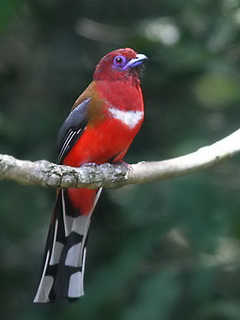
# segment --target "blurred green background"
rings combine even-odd
[[[125,160],[130,163],[146,160],[158,160],[182,155],[219,140],[240,127],[240,4],[239,0],[150,0],[146,1],[108,0],[0,0],[0,152],[10,154],[21,159],[56,161],[55,142],[58,131],[73,102],[91,81],[94,68],[101,57],[110,51],[122,47],[131,47],[150,58],[142,79],[146,110],[145,122]],[[6,181],[0,182],[0,320],[47,320],[52,319],[115,320],[235,320],[240,319],[240,186],[239,156],[220,166],[185,177],[146,185],[130,186],[117,190],[105,190],[98,204],[91,226],[88,248],[85,288],[85,296],[75,303],[63,305],[33,305],[32,301],[38,283],[45,241],[55,196],[54,190],[20,185]]]

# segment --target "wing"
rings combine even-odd
[[[88,120],[87,117],[87,109],[90,99],[91,98],[88,98],[82,102],[74,108],[64,122],[61,128],[60,129],[57,139],[57,145],[58,159],[57,164],[61,164],[64,158],[71,149],[72,147],[79,138],[83,132],[86,126]]]

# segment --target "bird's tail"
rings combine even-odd
[[[56,300],[66,299],[70,300],[78,298],[84,294],[83,282],[86,253],[86,244],[91,215],[100,194],[101,190],[73,189],[66,190],[58,190],[55,208],[47,239],[42,274],[37,292],[33,302],[40,303],[53,302]],[[81,208],[78,207],[78,203],[81,203],[81,200],[88,200],[86,211],[81,214]],[[77,203],[73,206],[73,199],[69,190],[73,191],[75,199],[78,193]]]

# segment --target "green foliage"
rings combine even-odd
[[[181,155],[222,138],[239,127],[240,109],[239,43],[240,5],[239,0],[204,0],[200,1],[180,0],[118,1],[47,0],[5,1],[0,2],[0,131],[1,153],[7,153],[23,159],[55,159],[55,137],[73,102],[89,83],[97,61],[109,51],[121,47],[132,47],[150,58],[142,80],[146,109],[145,123],[126,158],[129,163],[144,160],[156,160]],[[235,320],[240,318],[240,242],[239,157],[216,168],[190,176],[148,185],[130,186],[117,190],[105,190],[95,212],[90,232],[86,273],[85,296],[76,303],[67,305],[32,305],[32,300],[37,286],[45,240],[54,199],[54,191],[40,188],[20,186],[9,182],[0,182],[0,243],[1,319],[28,320],[70,319],[163,320]]]

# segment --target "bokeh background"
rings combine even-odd
[[[0,152],[12,155],[21,159],[56,161],[55,142],[58,131],[72,104],[92,79],[93,70],[99,59],[109,51],[122,47],[131,47],[150,58],[142,79],[146,108],[145,122],[125,160],[130,163],[146,160],[160,160],[185,154],[205,145],[213,143],[239,128],[240,114],[240,2],[236,0],[150,0],[146,1],[108,0],[0,0]],[[39,279],[45,240],[55,196],[54,190],[20,185],[6,181],[0,182],[0,320],[47,320],[52,319],[113,320],[239,320],[240,316],[240,188],[239,156],[218,167],[184,177],[152,184],[126,187],[118,190],[105,190],[98,204],[91,226],[88,248],[85,288],[85,296],[75,303],[63,305],[33,305],[32,301]]]

